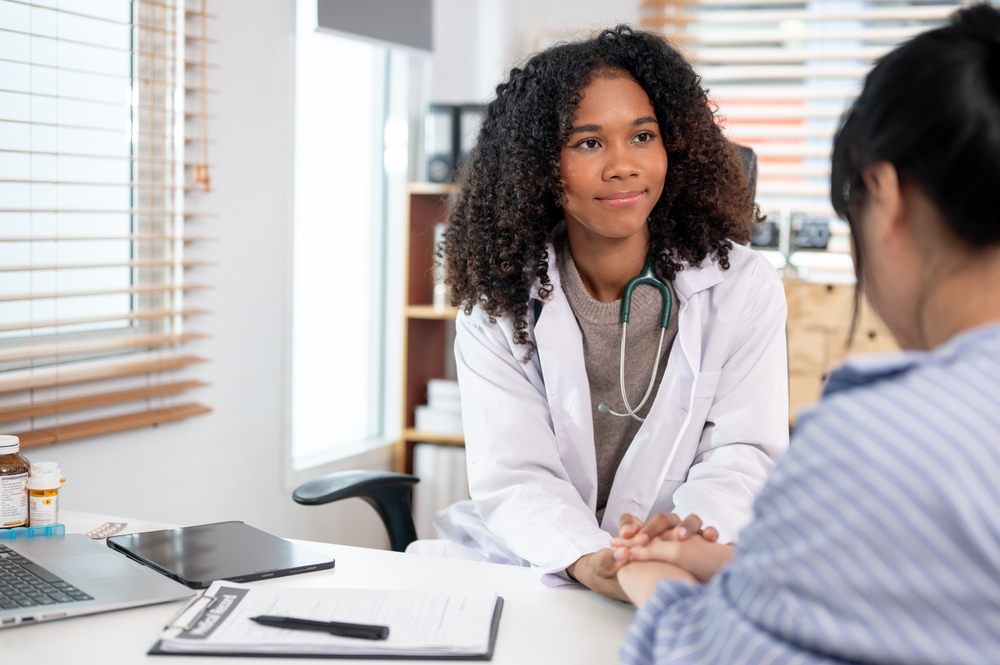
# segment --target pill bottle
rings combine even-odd
[[[31,465],[31,470],[26,485],[28,493],[29,509],[29,522],[32,527],[45,526],[58,523],[59,501],[59,490],[64,479],[56,462],[38,462]]]
[[[6,528],[28,526],[28,501],[26,485],[30,470],[30,462],[19,453],[19,440],[17,436],[0,435],[0,528]]]

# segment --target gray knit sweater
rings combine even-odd
[[[598,477],[597,520],[601,521],[617,469],[641,423],[630,417],[620,417],[599,412],[598,405],[604,403],[618,413],[626,413],[621,396],[619,369],[621,334],[620,314],[621,300],[605,303],[595,300],[588,292],[580,276],[564,235],[556,241],[557,266],[563,290],[582,332],[585,365],[590,389]],[[659,290],[652,286],[640,285],[633,293],[627,339],[625,371],[625,387],[633,410],[641,400],[649,384],[660,334],[660,320],[662,301]],[[661,358],[652,394],[638,414],[645,418],[656,395],[677,330],[677,300],[671,283],[674,306],[661,351]]]

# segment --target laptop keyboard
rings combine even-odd
[[[6,546],[0,544],[0,610],[4,610],[92,600],[90,596]]]

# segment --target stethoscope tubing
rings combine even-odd
[[[661,327],[661,331],[656,354],[651,378],[641,402],[634,409],[630,406],[625,387],[625,366],[627,322],[623,322],[622,327],[622,339],[620,349],[620,387],[622,399],[627,413],[618,413],[609,409],[605,412],[618,417],[625,417],[630,416],[640,422],[644,422],[645,418],[640,417],[636,412],[642,409],[650,397],[654,385],[658,370],[666,328]]]
[[[626,413],[613,412],[606,404],[599,405],[598,410],[618,417],[631,417],[641,423],[646,420],[635,413],[642,409],[651,395],[654,387],[661,355],[663,342],[673,308],[672,296],[669,285],[657,275],[653,254],[649,253],[643,272],[633,278],[627,283],[623,293],[620,318],[622,326],[622,334],[620,352],[620,390]],[[647,284],[659,289],[662,299],[661,322],[661,332],[651,377],[644,396],[639,404],[633,409],[628,400],[625,384],[625,366],[627,325],[630,318],[630,309],[632,293],[639,284]]]

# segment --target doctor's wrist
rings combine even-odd
[[[575,573],[575,567],[579,564],[583,557],[570,564],[564,571],[566,576],[571,580],[576,582],[580,582]]]
[[[612,550],[606,549],[585,555],[569,566],[566,571],[573,579],[594,591],[614,599],[628,602],[628,598],[622,590],[617,578],[617,573],[623,564],[619,562],[614,558]]]

